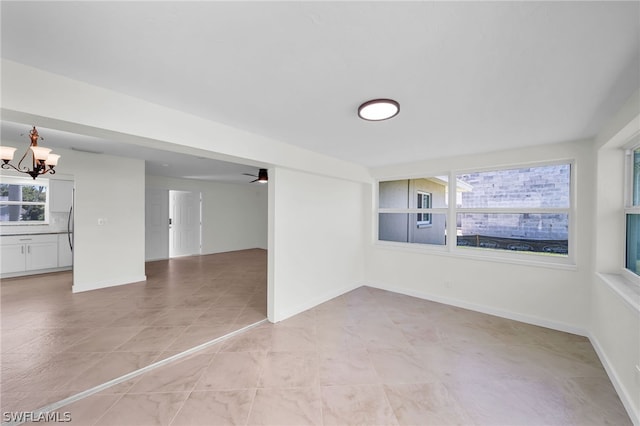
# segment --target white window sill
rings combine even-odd
[[[407,243],[383,241],[379,240],[374,242],[374,246],[378,248],[392,250],[428,254],[483,261],[521,265],[573,271],[577,270],[577,266],[567,257],[549,257],[539,254],[529,254],[499,250],[485,249],[462,247],[455,247],[451,252],[446,245],[434,245],[415,243]]]
[[[640,313],[640,286],[619,274],[597,273],[598,276],[631,307],[636,311]]]

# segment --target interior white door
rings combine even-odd
[[[170,230],[169,234],[170,240],[170,257],[174,257],[200,254],[200,219],[201,215],[200,200],[200,193],[180,191],[170,191]]]
[[[169,190],[163,189],[147,188],[145,192],[145,260],[152,260],[165,259],[169,257],[169,225],[170,213]]]

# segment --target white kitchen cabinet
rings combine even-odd
[[[2,274],[20,272],[22,272],[26,270],[25,244],[7,244],[3,241],[0,247],[1,259],[0,266]]]
[[[49,181],[50,198],[49,201],[49,210],[52,212],[69,212],[72,205],[73,197],[73,191],[74,183],[73,181],[59,180],[52,180]]]
[[[26,249],[27,253],[26,258],[26,271],[55,268],[58,266],[58,244],[57,235],[55,240],[32,242],[26,245]]]
[[[15,273],[38,270],[56,268],[58,267],[58,234],[46,234],[44,235],[35,235],[5,236],[1,238],[1,249],[2,257],[0,265],[2,274]]]
[[[72,252],[71,248],[69,244],[69,234],[58,234],[58,267],[67,267],[72,266]]]

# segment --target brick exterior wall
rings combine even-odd
[[[458,179],[472,186],[472,191],[462,193],[462,207],[467,208],[558,208],[570,207],[570,165],[547,166],[487,172],[482,172],[458,175]],[[458,218],[458,229],[465,235],[481,235],[505,238],[516,238],[536,240],[568,240],[568,215],[560,214],[460,214]]]

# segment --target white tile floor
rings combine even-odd
[[[505,425],[623,425],[632,424],[589,342],[581,337],[366,287],[362,287],[278,324],[266,324],[57,410],[70,413],[75,425],[211,425],[226,424],[317,425],[450,424]],[[104,338],[130,350],[102,352],[65,352],[58,365],[87,364],[83,375],[99,375],[108,365],[117,371],[119,365],[136,366],[144,363],[146,354],[174,354],[175,343],[194,322],[184,325],[134,325],[134,321],[113,325],[127,334],[119,341],[116,331]],[[198,317],[208,328],[224,317],[218,308],[236,319],[254,317],[252,311],[239,310],[237,294],[200,303],[186,295],[175,303],[188,310],[203,310]],[[37,364],[39,356],[9,351],[2,354],[4,396],[4,373],[25,362]],[[48,381],[39,383],[53,397],[70,386],[67,380],[62,388],[54,375],[45,375]],[[181,326],[181,331],[160,349],[156,337],[165,333],[150,331],[140,334],[149,327],[161,328],[165,332]],[[149,313],[152,319],[139,315],[135,318],[152,323],[168,317],[156,312],[159,304],[153,302]],[[168,271],[166,278],[151,277],[177,291],[171,281],[185,279]],[[19,331],[8,333],[9,347],[21,348]],[[163,290],[161,296],[141,291],[145,303],[169,295],[172,291]],[[65,346],[58,338],[42,339],[53,347]],[[207,296],[208,278],[203,280],[197,291]],[[187,321],[190,315],[175,312],[174,321]],[[8,395],[21,392],[21,385],[15,382]],[[25,384],[32,385],[39,381],[22,376]],[[254,301],[264,297],[263,291],[256,291]],[[222,298],[231,305],[215,305]],[[74,387],[82,387],[78,375]]]
[[[262,250],[245,250],[208,256],[191,257],[146,263],[147,281],[128,285],[75,294],[71,293],[71,273],[67,272],[2,280],[1,291],[1,402],[2,412],[32,410],[95,386],[152,363],[266,318],[266,252]]]

